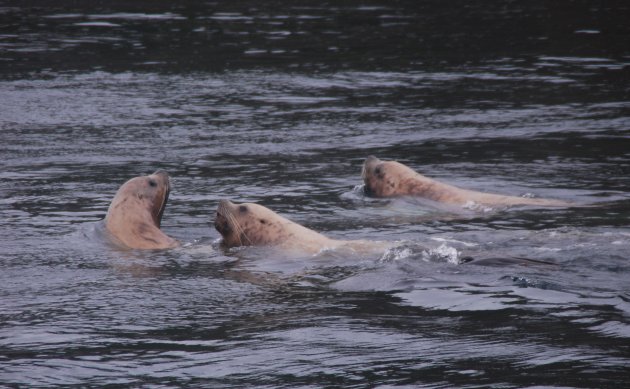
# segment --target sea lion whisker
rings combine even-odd
[[[242,246],[241,236],[242,232],[242,228],[238,222],[232,214],[229,211],[225,213],[226,219],[228,223],[231,227],[234,232],[235,232],[235,236],[238,240],[238,244]]]
[[[156,219],[155,221],[157,226],[160,227],[161,225],[161,221],[168,201],[169,195],[169,190],[168,185],[163,192],[160,201],[161,199],[161,204],[157,213]]]
[[[221,203],[219,206],[218,213],[224,216],[226,220],[234,232],[235,234],[235,238],[238,239],[238,245],[243,245],[244,243],[242,237],[243,237],[247,240],[247,244],[251,245],[251,241],[236,218],[231,212],[230,210],[225,204]]]
[[[233,228],[236,232],[238,237],[239,243],[241,246],[244,242],[242,240],[243,236],[247,241],[246,244],[251,246],[252,242],[250,238],[249,238],[242,227],[231,213],[229,213],[229,219],[233,226]]]

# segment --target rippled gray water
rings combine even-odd
[[[223,4],[117,3],[78,6],[9,4],[0,7],[0,385],[11,387],[105,386],[189,387],[541,387],[620,388],[630,383],[630,53],[626,3],[596,5],[586,1],[549,5],[544,2],[505,3],[349,2],[339,5],[307,1]],[[212,223],[219,198],[260,203],[302,224],[336,238],[396,241],[398,247],[371,257],[330,251],[299,259],[264,247],[224,251]],[[445,208],[410,199],[380,200],[363,196],[360,174],[364,157],[371,155],[403,162],[424,174],[468,189],[555,198],[597,206],[554,209],[519,208],[485,211]],[[170,172],[173,188],[161,226],[184,245],[165,251],[123,251],[106,245],[97,229],[117,188],[129,178],[161,169]],[[517,256],[553,263],[527,266],[505,260]],[[455,264],[468,255],[480,262]]]

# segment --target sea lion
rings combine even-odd
[[[326,249],[348,248],[358,252],[367,252],[377,250],[385,250],[390,247],[390,243],[358,240],[345,241],[332,239],[283,217],[263,206],[255,203],[247,203],[235,204],[228,200],[221,200],[218,205],[214,225],[223,238],[222,244],[226,247],[253,246],[275,246],[280,248],[309,253],[316,253]]]
[[[571,203],[559,200],[519,197],[473,191],[446,184],[427,177],[420,174],[405,165],[395,161],[383,161],[373,156],[369,156],[363,164],[362,175],[365,185],[365,193],[371,196],[379,197],[414,196],[426,198],[437,202],[462,206],[472,204],[479,204],[489,206],[502,206],[525,205],[555,207],[570,206]]]
[[[164,171],[160,170],[151,175],[132,178],[121,186],[111,203],[104,221],[106,229],[120,244],[133,249],[164,249],[178,246],[178,242],[165,234],[160,230],[161,219],[170,193],[169,175]]]

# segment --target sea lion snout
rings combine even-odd
[[[163,177],[163,178],[168,180],[169,179],[169,175],[168,174],[165,170],[161,169],[160,169],[156,171],[151,175],[154,176],[158,176]]]
[[[362,167],[362,173],[361,175],[364,180],[368,178],[375,166],[381,162],[381,160],[376,157],[372,155],[369,155],[365,160]]]
[[[231,229],[228,221],[227,218],[218,211],[217,211],[214,222],[215,229],[222,235],[224,236],[228,235],[231,231]]]
[[[363,165],[361,176],[364,182],[364,191],[366,195],[370,196],[374,196],[378,194],[377,187],[378,183],[376,182],[384,177],[380,166],[382,163],[382,161],[376,157],[371,155],[366,158]]]
[[[230,213],[230,209],[233,204],[228,200],[223,199],[219,201],[217,209],[214,223],[215,229],[225,237],[231,233],[232,229],[228,220]]]
[[[171,186],[170,177],[166,171],[162,170],[159,170],[148,176],[149,182],[150,187],[159,187],[161,183],[167,192],[170,192]]]
[[[380,159],[378,158],[373,155],[369,155],[366,159],[364,163],[365,164],[371,164],[380,162]]]
[[[157,175],[162,176],[167,178],[169,177],[168,173],[164,170],[162,169],[160,169],[156,171],[151,175]]]
[[[235,205],[229,200],[225,199],[221,199],[218,204],[217,211],[223,214],[226,212],[230,212],[228,211]]]

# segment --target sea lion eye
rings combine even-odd
[[[156,187],[157,185],[156,181],[152,179],[149,180],[149,185],[152,187]]]
[[[240,206],[239,207],[239,211],[242,213],[244,213],[248,211],[248,210],[247,206],[243,205],[242,205]]]

